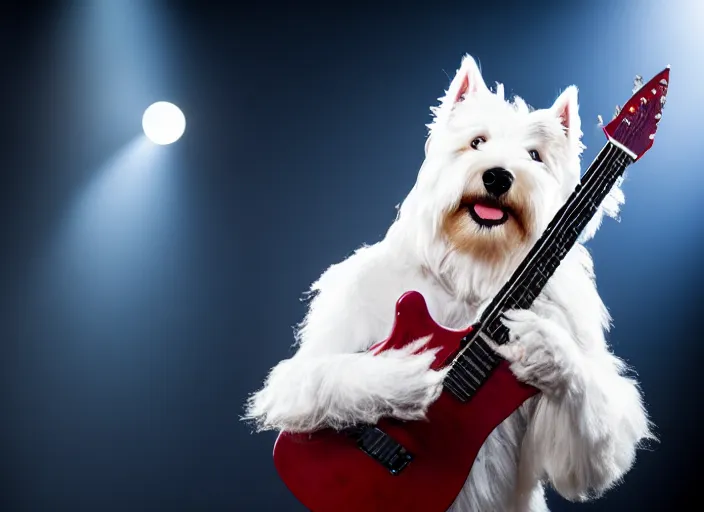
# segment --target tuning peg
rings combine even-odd
[[[668,81],[664,78],[659,81],[659,84],[663,86],[667,86],[668,85]],[[671,67],[669,63],[666,67],[667,70],[671,69]]]
[[[661,96],[660,103],[661,101],[661,107],[664,108],[666,103],[666,96]]]
[[[597,115],[598,122],[598,126],[603,126],[603,119],[601,115]]]
[[[632,91],[634,95],[639,89],[643,87],[643,79],[641,75],[636,75],[634,79],[634,85]]]
[[[614,114],[614,118],[618,117],[621,111],[621,107],[617,105],[616,105]]]
[[[657,120],[661,119],[662,115],[661,113],[658,113],[653,117]]]

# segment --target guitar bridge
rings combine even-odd
[[[363,451],[385,467],[392,475],[399,475],[413,459],[413,455],[404,447],[380,429],[376,427],[362,427],[355,430],[358,447]]]

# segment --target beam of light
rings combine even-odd
[[[63,43],[56,60],[76,73],[64,72],[66,93],[73,100],[77,113],[73,122],[87,127],[80,131],[84,156],[78,162],[89,160],[103,162],[91,171],[90,183],[76,192],[52,239],[51,273],[72,283],[65,290],[81,298],[74,303],[85,303],[85,295],[91,296],[90,307],[99,308],[101,304],[132,300],[157,285],[150,277],[161,275],[157,260],[164,256],[160,251],[179,230],[175,224],[180,215],[174,200],[178,179],[178,162],[140,132],[146,106],[165,97],[178,97],[180,77],[174,56],[179,41],[167,9],[159,9],[154,2],[125,2],[117,0],[107,0],[99,2],[79,2],[66,9],[65,21],[57,22],[57,39]],[[128,138],[130,142],[111,155],[111,151]],[[156,139],[163,143],[163,135],[157,127]],[[70,308],[73,302],[68,301],[62,306]]]
[[[91,304],[99,309],[111,304],[135,300],[135,293],[145,293],[152,283],[148,276],[159,276],[157,257],[158,248],[173,229],[175,203],[174,198],[173,160],[143,136],[139,136],[122,148],[99,169],[95,172],[92,180],[78,194],[59,227],[54,243],[53,272],[71,286],[71,293],[83,297],[76,303]],[[66,306],[72,307],[70,298]]]
[[[186,122],[184,114],[175,104],[164,101],[160,101],[155,103],[148,107],[144,113],[142,120],[142,124],[145,135],[154,143],[160,145],[166,145],[174,143],[183,135],[186,126]]]

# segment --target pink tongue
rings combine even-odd
[[[479,204],[475,204],[474,209],[475,213],[481,218],[487,220],[501,220],[504,216],[504,212],[500,209],[487,206]]]

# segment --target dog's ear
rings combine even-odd
[[[481,92],[489,92],[476,62],[470,55],[466,55],[463,59],[460,67],[451,83],[450,87],[447,92],[447,97],[453,104],[461,101],[467,97],[474,95]]]
[[[439,98],[441,105],[429,107],[435,120],[427,126],[432,134],[434,129],[450,117],[456,104],[473,95],[490,92],[486,85],[476,62],[470,55],[465,55],[459,68],[449,87],[443,96]],[[429,136],[425,146],[425,151],[427,155],[431,145],[431,141]]]
[[[560,121],[564,128],[568,139],[577,146],[581,146],[581,139],[582,135],[581,128],[581,122],[578,110],[578,88],[573,85],[566,88],[558,97],[551,108],[554,114]]]

